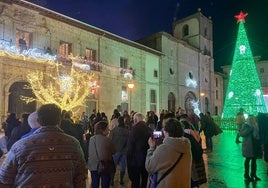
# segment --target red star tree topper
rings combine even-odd
[[[237,18],[237,23],[241,22],[239,21],[245,22],[245,18],[248,14],[249,13],[245,13],[241,11],[240,12],[238,15],[235,15],[236,20]]]

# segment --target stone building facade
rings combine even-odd
[[[159,66],[163,53],[145,46],[73,19],[25,1],[14,0],[0,1],[0,33],[1,37],[0,54],[0,111],[1,121],[5,120],[7,112],[14,112],[19,115],[24,112],[31,112],[40,106],[39,101],[27,104],[19,98],[22,95],[32,95],[31,91],[25,91],[24,86],[27,82],[27,72],[39,70],[45,73],[49,74],[49,63],[73,63],[69,57],[72,56],[81,60],[83,64],[89,65],[98,86],[92,95],[88,96],[85,104],[86,105],[74,110],[79,113],[86,111],[89,115],[94,108],[101,112],[105,112],[109,118],[114,109],[120,106],[122,110],[134,110],[145,114],[147,110],[153,110],[158,111],[159,107]],[[135,84],[134,88],[130,90],[128,86],[129,81]],[[32,50],[36,53],[31,54]]]
[[[22,95],[33,96],[32,91],[23,89],[27,82],[27,71],[40,71],[50,74],[50,65],[54,63],[72,64],[76,58],[80,64],[89,66],[94,75],[97,85],[91,95],[87,97],[84,105],[73,110],[79,114],[84,111],[90,115],[93,109],[107,114],[109,119],[114,109],[136,111],[146,114],[147,111],[152,110],[158,114],[163,108],[173,112],[179,107],[184,108],[188,114],[195,110],[195,105],[201,112],[210,111],[212,115],[217,111],[214,105],[219,106],[214,101],[215,96],[212,21],[203,15],[200,10],[195,14],[173,23],[173,36],[165,32],[160,32],[136,42],[129,40],[55,12],[25,1],[15,0],[5,0],[0,2],[0,33],[1,37],[0,46],[0,115],[2,122],[6,117],[7,112],[14,112],[19,115],[25,111],[32,112],[41,105],[38,101],[26,104],[20,97]],[[134,88],[127,87],[129,83],[134,83]],[[31,51],[36,52],[31,55]]]
[[[187,113],[191,113],[195,108],[193,102],[197,102],[200,111],[203,112],[209,111],[214,115],[214,97],[215,93],[214,86],[214,69],[213,48],[212,21],[203,15],[199,9],[198,12],[188,17],[174,22],[173,25],[173,36],[165,32],[160,32],[140,40],[139,42],[150,47],[160,51],[165,54],[160,65],[161,76],[160,79],[160,106],[171,111],[173,111],[180,107],[184,108]]]

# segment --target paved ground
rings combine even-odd
[[[232,131],[224,131],[222,134],[213,138],[214,144],[214,151],[211,153],[203,155],[206,164],[208,180],[208,183],[202,185],[201,188],[263,188],[268,188],[268,180],[266,164],[262,159],[257,159],[257,174],[261,179],[261,181],[248,183],[244,181],[243,175],[244,173],[244,165],[243,167],[244,159],[241,153],[241,149],[242,145],[234,143],[236,132]],[[118,181],[119,178],[117,173],[114,188],[130,188],[130,182],[126,175],[125,179],[125,185],[121,186]],[[90,176],[88,184],[90,186]]]

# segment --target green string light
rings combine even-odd
[[[238,111],[242,108],[246,114],[256,115],[260,112],[265,113],[267,112],[267,108],[264,100],[263,93],[261,85],[256,69],[255,63],[252,54],[244,25],[244,19],[247,14],[240,13],[240,15],[235,17],[238,19],[239,26],[236,44],[234,54],[232,65],[232,68],[230,72],[228,86],[225,99],[223,112],[222,119],[234,119]]]

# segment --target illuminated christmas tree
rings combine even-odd
[[[225,99],[224,107],[222,117],[222,119],[233,119],[236,115],[239,110],[243,109],[245,114],[249,114],[256,115],[260,112],[267,112],[266,103],[265,105],[262,89],[258,75],[256,69],[255,63],[252,54],[244,25],[245,18],[248,14],[241,11],[240,14],[235,16],[239,25],[238,33],[237,38],[231,70],[230,73],[229,81]]]

